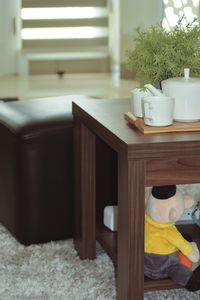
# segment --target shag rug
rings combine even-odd
[[[0,300],[22,300],[26,299],[35,300],[112,300],[116,299],[116,287],[113,263],[97,242],[97,258],[94,260],[87,260],[81,261],[74,249],[72,238],[68,240],[28,246],[24,246],[17,242],[4,227],[0,224]],[[200,292],[191,293],[182,288],[177,290],[146,292],[144,298],[146,300],[160,300],[165,299],[170,300],[183,299],[181,300],[192,299],[200,299]]]

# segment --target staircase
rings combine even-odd
[[[72,0],[22,0],[22,50],[19,51],[19,70],[21,74],[45,74],[61,72],[66,73],[108,72],[110,67],[108,47],[108,16],[107,1],[103,0],[80,0],[76,1]]]

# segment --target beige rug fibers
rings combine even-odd
[[[116,299],[116,291],[113,265],[110,259],[97,243],[97,258],[94,260],[87,260],[81,261],[78,257],[73,245],[72,239],[64,241],[52,242],[40,245],[32,245],[27,247],[20,244],[10,235],[4,227],[0,225],[0,300],[22,300],[26,299],[35,300],[112,300]],[[149,292],[145,294],[144,300],[163,300],[161,299],[174,300],[178,299],[187,300],[200,299],[200,292],[190,293],[183,289],[176,290]]]

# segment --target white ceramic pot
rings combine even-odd
[[[189,78],[189,69],[185,69],[183,74],[185,74],[183,78],[170,78],[161,82],[161,84],[163,93],[167,96],[171,96],[175,99],[174,114],[174,120],[184,122],[191,122],[195,121],[200,120],[200,78]]]
[[[165,96],[161,95],[163,96],[150,96],[142,98],[144,110],[144,124],[151,126],[167,126],[172,124],[173,123],[174,103],[174,99],[170,97]]]
[[[152,95],[151,92],[147,91],[143,91],[139,88],[137,88],[131,91],[131,110],[134,114],[137,118],[138,117],[142,118],[143,116],[142,102],[142,98],[147,97],[145,96],[150,96]]]

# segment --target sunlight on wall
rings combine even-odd
[[[66,27],[52,28],[54,27],[48,28],[26,28],[22,30],[22,39],[27,40],[42,39],[71,39],[98,38],[107,37],[108,33],[108,32],[107,28],[97,27],[81,26],[83,27]]]
[[[179,17],[185,15],[186,19],[186,22],[192,22],[194,19],[199,17],[199,0],[163,0],[164,8],[164,13],[163,24],[164,28],[169,29],[173,27],[177,24]],[[199,22],[195,22],[196,25]]]
[[[84,7],[83,7],[51,7],[47,8],[23,8],[21,11],[21,16],[23,20],[38,20],[57,19],[82,19],[93,18],[106,17],[108,13],[108,12],[107,8]]]
[[[21,18],[26,21],[29,20],[37,21],[44,20],[52,20],[91,19],[106,18],[108,15],[108,11],[107,7],[51,7],[46,8],[23,8],[21,11]],[[68,27],[39,27],[35,26],[38,28],[22,28],[22,40],[47,39],[77,39],[107,37],[108,35],[108,31],[107,27],[80,26]]]

